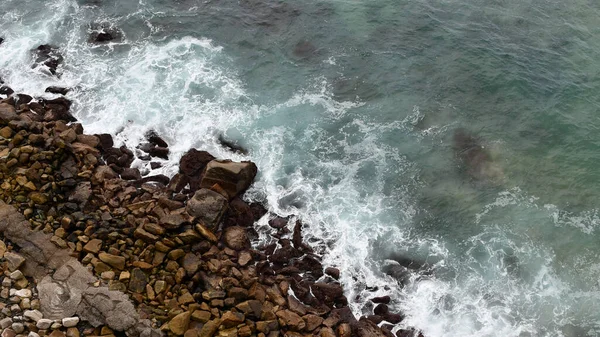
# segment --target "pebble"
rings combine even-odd
[[[17,290],[15,293],[15,295],[23,298],[30,298],[32,295],[32,291],[29,289],[20,289],[22,290]]]
[[[62,320],[62,324],[63,326],[68,328],[71,327],[75,327],[79,322],[79,317],[70,317],[66,318],[63,318]]]
[[[12,319],[13,318],[7,317],[1,320],[0,321],[0,326],[3,330],[4,329],[12,325],[13,322]]]
[[[51,324],[52,326],[53,321],[49,319],[41,318],[43,319],[38,320],[36,326],[39,329],[44,330],[50,328]]]
[[[38,333],[31,331],[30,331],[28,335],[28,337],[40,337]]]
[[[21,323],[13,323],[11,327],[17,333],[22,333],[24,330],[24,325]]]
[[[23,273],[19,270],[17,270],[15,271],[10,273],[9,277],[13,280],[19,280],[23,278],[25,278],[24,277]]]
[[[37,322],[43,318],[43,314],[38,310],[26,310],[24,313],[24,317],[25,317],[35,322]]]

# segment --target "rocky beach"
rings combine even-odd
[[[343,271],[323,265],[320,257],[303,240],[303,231],[311,230],[299,222],[269,214],[263,204],[244,202],[244,193],[253,182],[259,169],[253,162],[236,162],[214,156],[200,149],[190,149],[179,160],[179,172],[171,177],[141,171],[130,166],[135,158],[150,162],[152,167],[160,166],[153,158],[169,158],[169,144],[155,132],[148,132],[144,143],[134,149],[116,145],[110,134],[87,134],[70,112],[71,102],[63,96],[68,89],[48,88],[57,98],[41,99],[14,92],[5,84],[0,91],[7,98],[0,100],[0,280],[0,324],[3,337],[40,337],[120,336],[141,337],[177,336],[193,337],[304,336],[340,337],[361,336],[417,336],[416,332],[394,328],[404,317],[387,309],[390,297],[371,298],[373,314],[356,319],[349,308],[343,286],[338,280]],[[269,221],[271,244],[256,246],[254,223],[265,216]],[[37,61],[55,70],[61,59],[52,47],[42,46],[35,51],[42,58]]]

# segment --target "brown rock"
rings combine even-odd
[[[199,189],[188,202],[186,209],[187,213],[200,221],[209,228],[216,228],[220,221],[228,206],[228,200],[219,194],[208,189]]]
[[[18,119],[18,117],[16,113],[16,109],[11,105],[6,103],[0,103],[0,121],[7,122]]]
[[[277,317],[279,317],[279,320],[282,325],[287,326],[290,330],[300,331],[305,328],[306,324],[300,316],[293,312],[289,310],[281,310],[276,312]]]
[[[312,331],[319,327],[323,322],[323,318],[320,317],[312,314],[310,314],[303,316],[304,321],[305,319],[306,325],[306,330],[308,331]]]
[[[199,223],[195,225],[195,227],[196,231],[206,239],[213,243],[215,243],[217,242],[217,238],[214,233],[204,226],[201,224]]]
[[[228,311],[221,316],[221,326],[225,328],[229,328],[237,326],[239,324],[243,323],[245,319],[244,315],[240,313],[231,311]]]
[[[102,241],[98,239],[93,239],[89,241],[83,248],[84,251],[89,253],[96,254],[101,250],[102,246]]]
[[[195,149],[191,149],[184,154],[180,160],[179,165],[179,169],[182,174],[186,175],[191,177],[199,175],[206,165],[211,161],[215,159],[212,155],[205,151],[199,151]]]
[[[201,337],[210,337],[214,336],[220,325],[220,319],[215,319],[210,321],[206,322],[202,328],[198,336]]]
[[[119,256],[103,252],[98,254],[98,256],[101,261],[104,262],[112,267],[120,270],[124,269],[126,260],[126,258],[122,256]]]
[[[224,233],[224,240],[227,246],[232,249],[237,250],[244,250],[250,246],[250,242],[245,228],[238,226],[234,226],[226,229]]]
[[[252,183],[257,172],[257,168],[255,164],[251,162],[238,162],[213,160],[206,165],[206,170],[202,179],[201,184],[201,188],[209,188],[215,184],[217,184],[223,188],[228,194],[230,198],[232,198],[244,192]]]
[[[196,255],[192,253],[187,253],[184,257],[182,262],[182,266],[186,271],[187,275],[190,276],[194,275],[198,270],[200,266],[200,258]]]
[[[135,268],[131,271],[131,275],[128,288],[131,291],[135,293],[141,293],[145,291],[147,283],[148,283],[148,278],[146,274],[139,268]]]
[[[191,316],[191,312],[187,311],[186,311],[174,317],[169,323],[169,329],[176,335],[184,335],[185,331],[187,331],[190,321]]]

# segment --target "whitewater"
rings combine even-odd
[[[295,2],[242,0],[232,1],[3,0],[0,7],[0,78],[16,92],[49,98],[48,85],[72,88],[66,97],[74,101],[73,111],[89,133],[112,133],[116,142],[135,150],[150,129],[167,139],[171,153],[168,160],[156,159],[163,166],[151,171],[150,162],[138,159],[132,164],[144,174],[176,174],[181,155],[191,147],[207,150],[217,157],[256,162],[260,176],[244,198],[267,205],[270,213],[302,220],[307,240],[324,259],[324,265],[337,267],[355,315],[371,314],[370,297],[391,295],[391,308],[406,315],[396,329],[415,326],[427,337],[466,336],[600,336],[600,242],[598,204],[600,197],[600,123],[597,73],[600,68],[600,5],[584,1],[517,0],[315,1]],[[491,155],[489,162],[504,174],[500,182],[475,181],[453,149],[453,136],[458,128],[468,129]],[[57,77],[33,65],[32,50],[43,43],[57,46],[64,58]],[[123,34],[118,40],[99,44],[88,41],[93,27],[99,24],[115,27]],[[388,273],[392,266],[412,262],[410,275],[402,282]],[[234,153],[220,144],[221,136],[249,150],[247,155]],[[255,244],[267,243],[269,237],[263,233]],[[255,227],[266,228],[268,219],[264,217]]]

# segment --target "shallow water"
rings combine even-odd
[[[77,88],[67,96],[75,101],[76,113],[88,132],[112,132],[117,140],[135,149],[145,131],[152,128],[168,139],[173,154],[159,173],[174,174],[179,156],[191,146],[206,149],[220,157],[255,160],[259,167],[259,179],[246,198],[267,201],[272,212],[302,218],[309,239],[325,256],[325,262],[341,268],[349,299],[357,315],[369,311],[369,297],[392,293],[395,307],[408,316],[399,326],[415,326],[429,336],[600,336],[600,239],[597,201],[600,193],[599,111],[600,5],[591,1],[506,0],[326,1],[283,2],[267,0],[221,1],[3,0],[0,16],[0,35],[7,39],[0,47],[0,75],[14,90],[42,96],[47,85],[64,85]],[[458,127],[474,133],[491,156],[490,164],[503,174],[499,181],[475,181],[453,151],[452,138]],[[31,67],[31,50],[44,42],[59,46],[65,59],[60,80]],[[430,266],[415,272],[405,288],[381,271],[383,266],[407,257]],[[123,30],[123,41],[101,45],[88,43],[89,27],[92,22],[109,22]],[[221,133],[251,150],[248,156],[229,153],[216,140]],[[147,163],[138,160],[134,164],[148,172]]]

